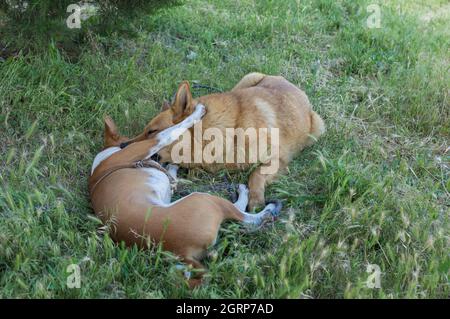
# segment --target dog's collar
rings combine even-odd
[[[149,158],[150,159],[145,159],[115,166],[107,170],[97,178],[96,178],[94,183],[90,189],[91,196],[92,195],[97,186],[107,177],[113,173],[121,169],[128,168],[154,168],[159,170],[165,174],[168,177],[172,191],[176,186],[176,181],[163,166],[159,163]]]

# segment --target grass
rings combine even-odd
[[[92,35],[75,62],[68,58],[53,42],[38,50],[0,61],[0,298],[166,298],[187,297],[200,298],[446,298],[450,294],[449,281],[450,132],[449,73],[449,7],[447,1],[417,1],[395,0],[381,3],[381,29],[366,28],[368,0],[317,1],[216,1],[194,0],[133,21],[137,36],[112,35],[105,37]],[[195,81],[225,90],[229,89],[245,74],[252,71],[282,75],[305,90],[316,110],[325,119],[328,130],[325,136],[291,162],[288,172],[266,190],[266,197],[284,200],[283,218],[275,224],[259,232],[244,233],[238,224],[226,223],[206,263],[209,269],[206,284],[192,292],[188,290],[181,275],[175,268],[175,257],[158,249],[141,251],[114,244],[93,215],[87,192],[87,178],[92,161],[102,144],[102,116],[111,114],[125,134],[135,135],[158,110],[164,98],[169,98],[181,80]],[[228,192],[216,186],[230,181],[234,184],[247,181],[248,172],[234,173],[222,172],[214,176],[201,171],[192,171],[185,176],[194,182],[186,186],[188,190],[203,189],[228,197]],[[66,285],[68,264],[79,264],[81,271],[81,289],[69,289]],[[368,264],[377,264],[381,271],[381,289],[371,289],[366,286]]]

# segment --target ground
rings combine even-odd
[[[240,298],[443,298],[449,295],[449,212],[450,200],[449,11],[448,1],[385,1],[380,3],[380,28],[368,28],[367,21],[373,13],[370,0],[313,1],[193,0],[129,23],[136,31],[134,38],[119,34],[106,37],[94,34],[75,60],[51,43],[37,51],[16,52],[0,61],[0,297],[36,297],[161,298],[169,297]],[[176,257],[157,248],[143,252],[113,243],[92,213],[87,190],[87,179],[93,158],[102,146],[102,118],[106,113],[114,118],[123,132],[131,136],[138,133],[149,119],[158,112],[163,100],[171,97],[180,82],[184,79],[228,91],[245,74],[253,71],[282,75],[306,91],[315,109],[325,120],[328,132],[313,146],[302,152],[290,163],[288,172],[266,189],[266,198],[282,199],[284,206],[281,219],[262,230],[249,233],[236,223],[223,224],[218,241],[205,262],[209,270],[205,284],[191,292],[176,267]],[[183,191],[201,189],[230,198],[228,186],[247,181],[249,172],[209,174],[200,170],[183,174],[192,183],[183,185]],[[80,265],[81,288],[68,288],[67,283],[71,264]],[[194,95],[206,94],[206,90],[195,90]]]

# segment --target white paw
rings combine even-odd
[[[241,194],[248,194],[249,192],[249,190],[246,185],[242,184],[239,184],[238,187],[238,193]]]
[[[166,168],[169,171],[174,171],[176,172],[179,168],[179,166],[175,164],[168,164]]]
[[[181,271],[183,271],[183,274],[186,279],[190,279],[191,275],[192,275],[191,271],[188,271],[189,268],[186,265],[178,264],[174,267],[178,270]]]

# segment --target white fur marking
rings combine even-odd
[[[170,182],[166,174],[157,169],[153,168],[142,168],[142,170],[147,173],[148,177],[147,176],[146,186],[152,190],[151,195],[148,196],[148,201],[154,205],[159,206],[170,204],[172,192],[171,191]]]
[[[276,120],[277,118],[275,113],[271,105],[263,99],[258,98],[256,99],[255,100],[255,105],[259,112],[264,116],[266,120],[266,124],[268,128],[275,127],[277,122]]]
[[[94,159],[91,170],[91,176],[95,170],[101,162],[105,160],[115,153],[121,150],[121,148],[119,147],[110,147],[97,154],[95,158]]]
[[[172,192],[169,179],[166,174],[157,169],[153,168],[142,168],[141,170],[145,171],[148,175],[146,185],[152,192],[147,196],[147,200],[153,205],[160,207],[170,207],[174,205],[192,195],[199,192],[195,192],[188,195],[173,202],[171,200]],[[201,194],[206,194],[205,192]]]
[[[241,211],[245,211],[248,204],[249,198],[248,199],[249,192],[248,187],[247,189],[246,185],[240,184],[238,188],[238,192],[239,194],[238,199],[234,204],[234,205],[237,209]]]
[[[151,148],[146,158],[149,158],[158,152],[164,147],[169,145],[176,141],[185,131],[193,126],[198,122],[199,122],[206,112],[206,108],[203,104],[198,104],[195,108],[194,112],[181,122],[169,128],[164,130],[156,135],[156,138],[158,142],[157,145]]]
[[[269,216],[276,206],[275,205],[271,203],[266,206],[262,211],[256,214],[250,214],[243,211],[240,212],[244,215],[244,219],[243,222],[247,224],[257,225],[261,225],[261,224],[265,218]]]

